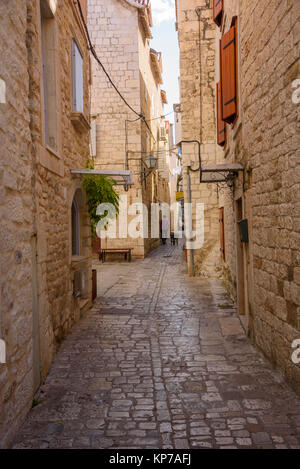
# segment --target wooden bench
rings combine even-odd
[[[108,249],[104,248],[106,249],[101,249],[101,251],[99,253],[99,260],[102,260],[102,263],[104,263],[106,259],[106,254],[124,254],[124,258],[130,262],[131,262],[132,255],[131,257],[131,250],[132,252],[133,248],[110,248]]]

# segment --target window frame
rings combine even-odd
[[[227,135],[226,122],[222,120],[222,111],[221,107],[222,107],[221,86],[221,82],[219,81],[216,85],[216,100],[217,122],[217,144],[220,146],[224,147],[226,144],[227,139]]]
[[[80,208],[75,194],[72,202],[71,209],[71,223],[72,245],[72,256],[80,256],[81,251],[80,232]],[[74,208],[74,213],[73,211]]]
[[[238,117],[238,109],[239,105],[238,92],[239,92],[238,85],[238,49],[237,44],[238,40],[237,21],[233,21],[231,28],[223,35],[220,41],[220,71],[221,93],[221,102],[222,120],[230,124],[234,124]]]
[[[222,23],[224,12],[224,0],[213,0],[213,21],[220,27]]]
[[[59,110],[58,95],[58,73],[57,50],[57,28],[55,16],[46,0],[40,0],[40,32],[41,36],[40,40],[41,54],[41,89],[42,87],[41,97],[43,113],[43,141],[49,150],[56,154],[59,150],[59,143],[58,114]]]
[[[76,39],[73,36],[72,41],[72,100],[72,112],[78,112],[84,115],[84,58],[81,50]],[[77,65],[81,65],[80,76],[77,75],[78,70]],[[79,56],[81,59],[81,64],[78,64],[76,60]],[[78,80],[79,82],[81,78],[81,85],[78,85]],[[78,90],[82,92],[78,96]],[[75,53],[78,51],[79,55]],[[80,101],[79,106],[78,101]]]

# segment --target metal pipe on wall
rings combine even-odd
[[[192,207],[191,186],[190,172],[190,168],[188,165],[187,170],[187,194],[188,212],[187,217],[188,231],[187,235],[191,243],[192,239]],[[187,257],[188,261],[188,274],[190,277],[194,277],[195,275],[194,260],[194,256],[193,249],[189,249],[188,246],[187,237],[186,240]]]

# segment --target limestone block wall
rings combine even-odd
[[[57,348],[73,324],[91,304],[91,238],[89,221],[83,195],[80,204],[81,250],[80,256],[72,257],[71,207],[74,194],[77,189],[81,190],[81,180],[70,175],[70,169],[83,168],[87,162],[89,151],[89,126],[87,120],[83,131],[79,133],[71,121],[72,105],[72,39],[75,38],[83,56],[84,82],[84,114],[89,117],[89,55],[83,29],[72,0],[50,2],[53,9],[51,17],[45,0],[43,4],[54,26],[51,38],[51,55],[55,72],[51,79],[52,101],[56,115],[50,117],[58,122],[55,149],[46,143],[42,54],[40,2],[33,0],[22,1],[14,0],[1,2],[0,9],[1,59],[0,76],[7,84],[6,103],[0,104],[1,173],[1,234],[0,241],[1,283],[0,338],[5,340],[7,348],[7,362],[0,365],[0,447],[7,447],[31,406],[33,396],[40,383],[46,376]],[[73,286],[74,272],[79,269],[87,271],[85,297],[77,298],[73,297]]]
[[[215,138],[216,119],[214,102],[215,96],[215,79],[214,75],[215,59],[215,26],[212,20],[212,7],[209,1],[189,0],[178,0],[178,35],[180,51],[180,62],[181,120],[182,140],[199,140],[201,144],[201,152],[203,164],[216,164],[217,152]],[[193,230],[197,232],[195,208],[196,203],[205,203],[205,223],[204,244],[201,250],[194,252],[196,274],[207,275],[207,269],[205,262],[219,243],[218,224],[218,208],[217,189],[215,184],[199,184],[200,177],[199,173],[191,173],[191,192],[193,203]],[[187,165],[191,164],[195,168],[199,167],[197,146],[192,144],[184,144],[183,149],[183,173],[185,200],[187,203]]]
[[[0,338],[6,342],[6,364],[0,364],[0,447],[6,447],[31,406],[32,398],[33,366],[32,358],[33,354],[32,331],[33,316],[32,307],[32,252],[31,245],[33,238],[33,209],[31,180],[32,168],[31,154],[32,148],[31,136],[29,126],[30,121],[28,96],[29,84],[27,68],[26,33],[27,26],[26,22],[27,12],[26,2],[19,0],[5,0],[0,3],[0,77],[6,84],[5,102],[0,102],[0,271]]]
[[[138,9],[131,6],[123,0],[89,0],[88,5],[88,22],[90,34],[96,50],[104,65],[117,87],[130,105],[138,112],[143,112],[147,118],[151,119],[152,112],[151,105],[153,96],[159,113],[161,105],[160,88],[155,81],[150,61],[150,46],[149,41],[145,36],[139,18]],[[128,198],[128,205],[135,203],[145,203],[149,210],[152,196],[156,189],[152,185],[154,180],[150,175],[145,182],[141,183],[141,155],[145,156],[144,152],[154,149],[157,143],[158,121],[148,125],[152,132],[148,131],[146,126],[135,114],[131,112],[108,82],[106,77],[93,59],[92,64],[92,80],[91,113],[96,118],[96,149],[95,166],[104,169],[125,169],[126,150],[129,150],[129,169],[134,173],[134,185],[126,194]],[[133,253],[134,257],[144,257],[158,242],[141,238],[121,238],[117,230],[117,239],[103,240],[102,247],[130,247],[134,249]],[[128,224],[135,217],[129,215]],[[123,188],[119,187],[120,194],[124,194]]]
[[[81,131],[75,128],[70,118],[73,110],[72,99],[72,39],[75,39],[82,54],[83,60],[84,105],[83,113],[87,122],[89,118],[89,55],[83,29],[76,9],[72,1],[56,2],[55,20],[56,74],[57,85],[56,90],[58,129],[58,139],[57,150],[53,151],[45,141],[45,132],[42,76],[40,13],[39,2],[28,0],[28,30],[30,87],[29,94],[31,105],[31,131],[35,149],[34,162],[36,164],[34,197],[36,201],[37,246],[38,302],[40,330],[40,364],[42,377],[46,376],[57,347],[71,327],[80,315],[81,306],[79,300],[73,297],[74,260],[72,256],[71,239],[71,207],[74,194],[80,183],[75,177],[70,175],[70,170],[84,168],[88,160],[89,152],[89,130],[88,126]],[[90,303],[91,279],[91,239],[86,208],[82,208],[81,215],[83,222],[81,233],[81,255],[88,278],[88,297]]]
[[[299,2],[276,1],[253,1],[250,6],[246,0],[239,2],[227,0],[225,4],[225,20],[221,31],[229,30],[233,14],[238,16],[239,78],[239,118],[232,127],[228,126],[228,142],[224,150],[224,162],[240,161],[245,165],[244,179],[238,177],[231,198],[228,193],[220,202],[225,208],[225,239],[227,268],[233,282],[239,291],[239,279],[236,271],[242,255],[237,256],[236,220],[237,200],[242,199],[243,215],[249,221],[249,244],[244,246],[242,254],[244,265],[243,279],[245,294],[245,309],[249,333],[257,345],[287,377],[299,392],[300,367],[291,360],[293,340],[300,337],[300,285],[298,277],[300,236],[299,229],[299,186],[300,182],[299,163],[299,105],[292,103],[292,82],[300,76],[300,33],[299,28],[300,6]]]
[[[141,109],[138,31],[138,10],[122,0],[113,0],[109,2],[102,0],[90,0],[88,4],[88,24],[92,41],[98,54],[111,77],[122,94],[131,106],[139,112]],[[141,152],[143,125],[135,114],[131,112],[108,82],[104,74],[96,63],[92,60],[92,87],[91,112],[96,118],[97,123],[96,134],[97,145],[95,163],[96,167],[104,169],[125,169],[125,162],[126,148],[134,152]],[[144,239],[131,239],[119,237],[115,240],[103,240],[102,247],[134,247],[134,255],[138,257],[144,257]],[[129,204],[142,202],[142,190],[140,182],[140,161],[131,160],[129,165],[134,174],[135,187],[127,193]],[[133,158],[140,156],[137,153],[133,153],[129,156]],[[120,193],[123,194],[123,189],[119,187]]]

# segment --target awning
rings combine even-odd
[[[244,166],[239,163],[233,163],[231,164],[205,165],[201,165],[201,182],[204,183],[226,182],[231,180],[238,175],[238,172],[244,171]]]
[[[128,170],[116,170],[88,169],[73,169],[72,171],[71,169],[71,174],[78,175],[102,175],[108,177],[110,177],[116,181],[116,185],[123,185],[125,189],[126,189],[134,184],[133,175],[132,171]]]

